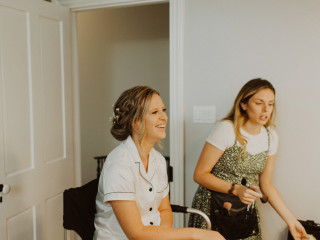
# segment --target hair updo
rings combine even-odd
[[[117,100],[114,105],[113,110],[113,117],[112,122],[111,133],[116,140],[122,141],[126,139],[130,135],[132,135],[133,129],[133,125],[136,121],[143,120],[146,112],[150,103],[151,99],[154,94],[159,94],[157,91],[147,86],[137,86],[124,91]],[[139,130],[139,139],[142,140],[145,134],[145,128],[144,121],[141,121],[141,126]]]

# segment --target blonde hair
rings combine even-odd
[[[234,102],[234,104],[231,110],[223,120],[227,120],[232,121],[236,139],[242,145],[242,149],[239,154],[238,159],[243,158],[245,161],[245,156],[247,141],[247,139],[241,134],[240,129],[241,127],[248,119],[247,113],[241,108],[241,103],[247,104],[250,98],[258,92],[263,89],[269,89],[275,94],[275,90],[272,84],[268,81],[260,78],[256,78],[249,81],[242,87],[237,96]],[[265,125],[265,127],[271,126],[275,126],[274,122],[276,111],[276,106],[274,103],[274,107],[270,117]]]
[[[147,86],[137,86],[127,90],[123,92],[115,103],[113,109],[114,113],[111,130],[113,137],[120,141],[126,140],[129,135],[132,135],[133,131],[137,131],[139,138],[140,145],[146,133],[145,127],[145,123],[146,122],[142,121],[147,110],[149,106],[151,99],[154,94],[159,94],[157,91]],[[137,122],[137,121],[141,121],[140,128],[139,130],[133,129],[133,124]]]

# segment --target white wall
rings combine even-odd
[[[107,154],[119,143],[110,135],[110,124],[109,119],[112,115],[112,106],[120,94],[125,90],[136,85],[148,85],[158,90],[165,104],[169,107],[169,8],[168,4],[153,5],[134,7],[106,9],[82,12],[77,13],[78,30],[80,91],[81,153],[82,169],[82,184],[96,177],[96,163],[92,157]],[[165,155],[169,155],[169,129],[167,129],[167,137],[164,143],[164,149],[160,151]]]
[[[245,82],[256,77],[260,77],[270,80],[276,88],[277,116],[277,130],[280,138],[279,149],[276,160],[274,174],[274,183],[289,207],[298,218],[303,220],[310,219],[320,222],[320,208],[318,203],[320,198],[319,181],[320,157],[320,113],[319,109],[320,93],[320,2],[316,0],[276,0],[263,1],[249,0],[236,1],[214,0],[185,0],[185,55],[184,59],[185,91],[185,145],[186,167],[186,203],[189,207],[197,186],[193,181],[192,176],[198,158],[206,138],[212,128],[212,124],[196,124],[192,122],[193,105],[215,105],[217,109],[217,118],[222,119],[230,109],[237,93]],[[262,224],[264,239],[269,240],[286,239],[287,230],[285,224],[269,205],[263,205],[262,210]]]

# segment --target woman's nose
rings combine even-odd
[[[168,120],[168,118],[166,112],[163,112],[160,117],[160,118],[164,120]]]
[[[265,112],[272,112],[272,107],[268,105],[266,105],[263,110]]]
[[[269,108],[267,104],[264,104],[263,107],[263,111],[266,112],[267,112]]]
[[[265,104],[263,107],[263,111],[266,112],[267,110],[267,106]]]

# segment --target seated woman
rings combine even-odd
[[[153,148],[154,144],[165,138],[167,120],[166,109],[157,91],[145,86],[137,86],[123,92],[114,105],[114,115],[111,133],[117,140],[122,141],[119,146],[109,153],[100,177],[96,204],[97,212],[95,216],[95,230],[94,239],[98,240],[143,239],[152,240],[163,239],[212,239],[219,240],[224,239],[218,232],[192,228],[172,229],[173,216],[169,200],[169,187],[167,179],[166,164],[164,157]]]

